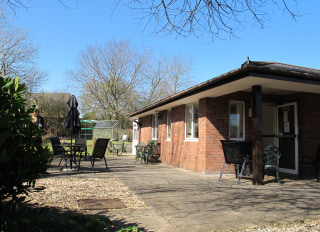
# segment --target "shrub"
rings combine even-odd
[[[30,187],[34,186],[36,180],[39,174],[46,172],[49,162],[49,149],[43,148],[39,140],[43,132],[32,122],[30,114],[36,110],[33,108],[26,109],[23,95],[26,89],[24,84],[20,84],[18,77],[14,79],[0,77],[0,220],[0,227],[4,223],[3,219],[6,213],[2,209],[4,200],[18,203],[24,200],[23,194],[27,194]]]

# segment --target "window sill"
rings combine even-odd
[[[243,138],[229,138],[230,141],[245,141],[245,139]]]
[[[198,138],[188,139],[187,138],[183,141],[188,142],[197,142],[200,140]]]

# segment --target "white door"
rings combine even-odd
[[[138,143],[138,124],[135,122],[133,122],[133,131],[132,146],[132,154],[135,155],[136,155],[136,146]]]
[[[285,173],[298,174],[298,128],[297,107],[297,103],[290,103],[286,104],[277,106],[277,130],[278,146],[281,152],[281,155],[279,163],[280,171]]]

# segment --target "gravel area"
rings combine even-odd
[[[313,219],[307,219],[302,221],[298,221],[287,223],[279,223],[269,226],[264,226],[256,228],[241,230],[241,232],[319,232],[320,230],[320,217]]]
[[[31,201],[31,203],[36,203],[42,206],[57,207],[78,211],[82,211],[77,202],[82,199],[110,199],[119,198],[125,205],[129,209],[147,208],[146,204],[138,196],[122,183],[119,179],[115,178],[106,179],[104,178],[77,178],[68,177],[64,178],[50,178],[37,180],[35,188],[32,192],[28,194],[27,200]]]

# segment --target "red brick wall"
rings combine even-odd
[[[159,127],[158,142],[161,143],[161,161],[166,164],[190,170],[195,172],[206,173],[220,173],[224,160],[220,139],[228,139],[229,131],[229,100],[245,100],[246,112],[249,106],[248,103],[251,95],[247,93],[238,93],[218,98],[205,98],[199,100],[199,137],[198,141],[185,141],[185,105],[181,105],[172,109],[171,136],[170,140],[167,139],[167,111],[160,112],[161,117],[159,121]],[[138,119],[142,123],[139,141],[146,142],[151,139],[152,131],[151,127],[152,123],[152,115]],[[246,121],[246,134],[250,134],[250,126],[248,121]]]
[[[145,142],[143,143],[147,144],[147,141],[152,139],[152,115],[147,116],[142,118],[139,118],[139,123],[141,123],[140,129],[138,135],[138,141],[141,142]]]
[[[239,92],[216,98],[204,98],[199,100],[199,137],[198,141],[185,141],[185,105],[181,105],[172,109],[171,140],[167,140],[167,111],[160,112],[158,142],[161,143],[161,161],[166,164],[186,169],[196,172],[209,174],[214,173],[220,173],[223,165],[224,159],[222,148],[220,140],[229,139],[229,104],[230,100],[241,101],[245,101],[245,140],[249,141],[252,140],[252,118],[249,118],[248,112],[251,105],[251,93]],[[263,96],[263,101],[283,104],[287,102],[298,102],[298,121],[300,130],[299,135],[299,151],[301,157],[303,153],[315,156],[317,147],[320,142],[320,110],[319,105],[320,95],[316,94],[299,93],[282,98],[271,96]],[[139,136],[139,141],[146,142],[152,138],[152,115],[138,119],[142,124]]]
[[[220,173],[224,162],[224,157],[221,142],[221,140],[225,140],[229,139],[229,102],[232,100],[239,101],[243,101],[245,104],[245,140],[251,140],[251,132],[252,134],[251,125],[251,120],[248,116],[248,112],[251,105],[251,94],[243,92],[238,92],[240,93],[236,93],[216,98],[206,98],[201,100],[200,102],[204,101],[202,107],[205,111],[205,130],[203,134],[206,146],[206,173]]]
[[[181,105],[172,109],[171,135],[171,141],[165,141],[164,147],[169,146],[169,151],[167,154],[162,151],[162,155],[167,164],[197,172],[201,172],[204,166],[203,162],[201,162],[200,157],[198,142],[190,141],[185,141],[185,105]]]

